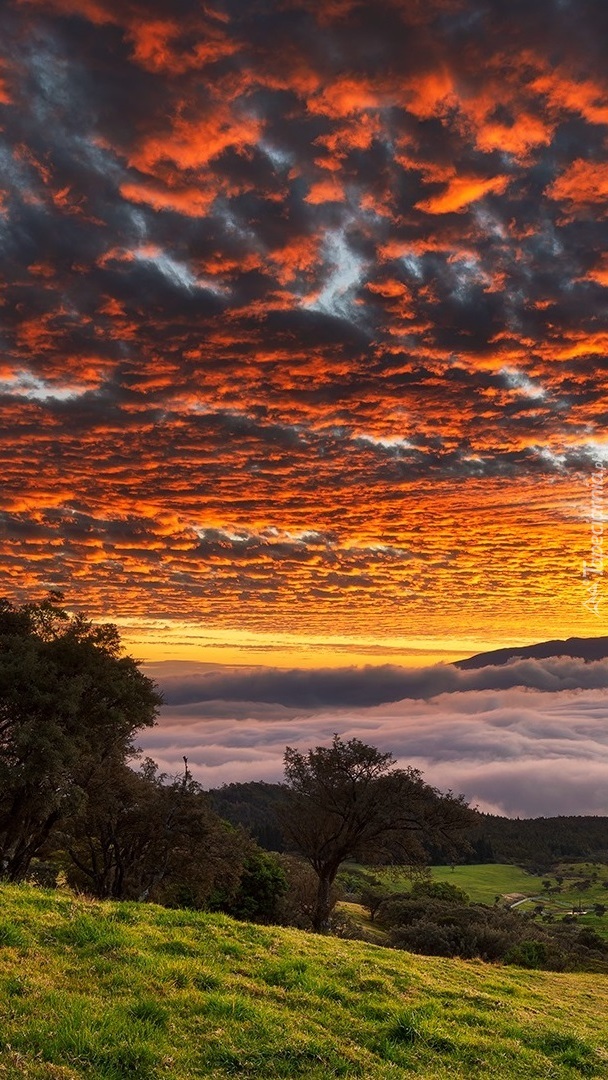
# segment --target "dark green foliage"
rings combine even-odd
[[[287,875],[277,858],[261,850],[256,850],[245,860],[241,874],[239,887],[234,899],[223,907],[226,912],[240,919],[266,923],[277,922],[279,918],[279,901],[288,891]]]
[[[549,948],[547,942],[535,940],[534,938],[529,938],[516,945],[508,949],[504,956],[504,962],[510,963],[529,968],[541,968],[546,966],[549,956]]]
[[[280,810],[284,801],[284,791],[282,785],[253,781],[244,783],[233,783],[208,791],[213,806],[218,815],[235,825],[242,825],[263,849],[278,852],[284,851],[284,839],[280,821]]]
[[[170,782],[149,759],[137,774],[125,765],[113,766],[108,776],[101,772],[85,806],[72,820],[68,819],[62,841],[69,858],[66,867],[69,883],[100,898],[150,900],[170,906],[200,908],[208,906],[222,908],[230,905],[238,891],[246,860],[254,855],[253,844],[241,831],[222,821],[213,810],[207,795],[191,777],[187,769],[182,777]]]
[[[386,900],[386,892],[380,885],[363,887],[359,895],[359,903],[368,910],[372,923],[381,905]]]
[[[543,874],[558,861],[573,859],[608,859],[608,817],[569,817],[526,819],[511,819],[477,813],[474,826],[464,833],[471,849],[461,857],[468,863],[509,862],[538,867]],[[283,785],[258,782],[229,784],[210,792],[215,809],[225,819],[245,827],[261,846],[268,850],[283,851],[284,843],[278,810],[283,796]],[[420,836],[427,862],[437,865],[451,863],[450,850],[430,837]],[[608,879],[604,885],[608,890]]]
[[[318,878],[311,866],[300,858],[292,855],[282,854],[277,857],[286,876],[287,886],[286,892],[279,898],[277,905],[277,920],[279,924],[292,926],[307,930],[311,930],[318,889]],[[329,900],[330,916],[333,920],[335,906],[342,893],[335,881],[330,890]]]
[[[463,903],[456,894],[442,898],[428,893],[423,883],[410,893],[394,896],[384,901],[378,910],[377,922],[391,931],[391,944],[421,954],[505,962],[531,968],[546,968],[556,970],[608,970],[608,943],[590,928],[540,925],[523,914],[481,904]]]
[[[0,866],[5,877],[13,881],[23,878],[57,824],[84,805],[90,787],[109,760],[122,761],[133,752],[133,738],[138,731],[153,724],[161,699],[152,682],[141,672],[132,657],[123,656],[118,631],[113,625],[95,625],[81,615],[70,616],[60,605],[61,597],[54,593],[45,602],[14,607],[8,599],[0,600]]]
[[[542,874],[555,864],[565,860],[578,859],[608,859],[608,817],[561,816],[553,818],[511,819],[489,815],[478,814],[478,824],[467,834],[473,851],[468,860],[474,863],[483,862],[511,862],[537,868]],[[440,861],[449,861],[444,857]]]
[[[450,903],[463,904],[468,904],[470,899],[467,893],[463,889],[448,882],[440,881],[423,880],[414,883],[411,890],[410,895],[413,899],[424,898],[429,898]]]
[[[186,770],[183,777],[170,781],[148,760],[136,774],[126,763],[134,752],[133,738],[141,728],[153,724],[161,699],[155,688],[131,657],[123,656],[118,631],[113,625],[95,625],[80,615],[70,616],[61,606],[61,596],[54,594],[41,603],[15,607],[7,600],[0,601],[0,861],[4,876],[13,880],[28,875],[43,885],[54,885],[59,866],[66,872],[70,884],[99,898],[148,899],[172,906],[228,906],[238,894],[247,859],[255,859],[255,846],[240,830],[218,818],[208,797]],[[264,907],[261,882],[257,906]]]

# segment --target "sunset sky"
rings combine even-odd
[[[591,483],[598,461],[608,463],[608,254],[608,3],[600,0],[210,0],[4,0],[0,41],[0,359],[2,487],[0,592],[20,601],[62,588],[69,606],[119,623],[128,647],[144,660],[306,669],[388,664],[417,667],[504,645],[607,633],[601,588],[587,608],[583,562],[592,560]]]

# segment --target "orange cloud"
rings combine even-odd
[[[602,162],[595,162],[578,158],[546,189],[546,194],[552,199],[567,203],[573,212],[582,211],[593,207],[595,213],[598,206],[604,206],[608,197],[608,163]]]
[[[295,279],[298,273],[309,271],[315,267],[319,260],[320,239],[316,236],[302,236],[296,238],[282,247],[273,250],[270,258],[277,268],[277,279],[282,285],[286,285]]]
[[[312,183],[308,193],[305,197],[305,201],[313,205],[317,205],[328,202],[336,201],[341,202],[345,200],[345,194],[344,187],[335,176],[331,176]]]
[[[604,252],[600,257],[596,265],[588,270],[589,271],[580,279],[594,282],[604,287],[608,287],[608,253]]]
[[[407,79],[404,84],[404,100],[409,112],[419,119],[424,120],[439,116],[449,108],[454,106],[458,101],[455,84],[451,74],[446,67],[439,67],[432,70],[418,74],[415,79]]]
[[[522,162],[527,160],[531,150],[551,144],[556,124],[548,123],[546,119],[525,112],[518,115],[512,124],[508,125],[486,120],[476,132],[476,144],[482,151],[490,153],[496,150],[511,154]]]
[[[488,194],[500,194],[505,191],[510,181],[508,176],[499,176],[483,179],[470,176],[456,176],[448,184],[446,188],[441,194],[420,201],[415,205],[420,209],[430,214],[441,214],[459,212],[464,210],[472,203],[477,201]]]
[[[228,37],[223,29],[218,28],[210,19],[192,27],[192,32],[202,38],[186,49],[180,48],[179,39],[188,27],[174,20],[146,19],[140,22],[134,21],[130,23],[126,36],[133,42],[133,59],[142,67],[152,72],[159,73],[182,74],[191,70],[199,70],[207,64],[216,62],[239,51],[240,46],[237,41]]]
[[[131,202],[146,204],[157,210],[169,209],[190,217],[204,217],[217,196],[217,190],[212,188],[197,187],[192,185],[172,188],[152,181],[141,182],[123,182],[119,189],[122,197]]]
[[[203,118],[187,118],[179,114],[174,116],[167,131],[148,135],[141,138],[130,154],[129,163],[143,172],[154,172],[155,167],[164,162],[171,162],[180,169],[189,170],[203,167],[229,147],[242,150],[257,143],[263,132],[263,121],[253,116],[236,117],[226,104],[220,103]]]
[[[334,118],[340,118],[358,113],[368,109],[377,107],[382,99],[378,91],[368,80],[349,77],[343,77],[331,82],[316,94],[308,99],[307,106],[311,113],[317,113]]]
[[[540,76],[533,81],[532,89],[546,97],[550,105],[556,110],[577,113],[593,124],[608,124],[608,82],[595,83],[587,77],[575,78],[559,69]]]

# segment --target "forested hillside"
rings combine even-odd
[[[608,858],[608,818],[588,816],[561,816],[553,818],[513,819],[491,815],[479,814],[479,825],[469,832],[471,851],[469,862],[509,862],[545,866],[564,859],[597,859]],[[281,785],[260,782],[227,784],[209,793],[215,810],[225,820],[245,826],[261,846],[270,850],[283,851],[285,846],[280,823]],[[450,858],[439,847],[428,851],[431,861],[439,864]]]
[[[541,865],[549,865],[564,859],[599,859],[608,858],[608,818],[588,816],[562,816],[549,818],[513,819],[481,814],[479,827],[471,837],[471,842],[475,852],[474,862],[483,861],[512,862]]]

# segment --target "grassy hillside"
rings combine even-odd
[[[296,931],[241,924],[226,917],[167,910],[147,905],[91,903],[60,893],[5,886],[0,889],[0,1077],[12,1080],[121,1080],[125,1078],[189,1080],[204,1077],[362,1077],[366,1080],[414,1075],[431,1080],[538,1078],[605,1077],[608,1071],[608,981],[589,975],[558,975],[413,956],[355,942],[316,938]]]

